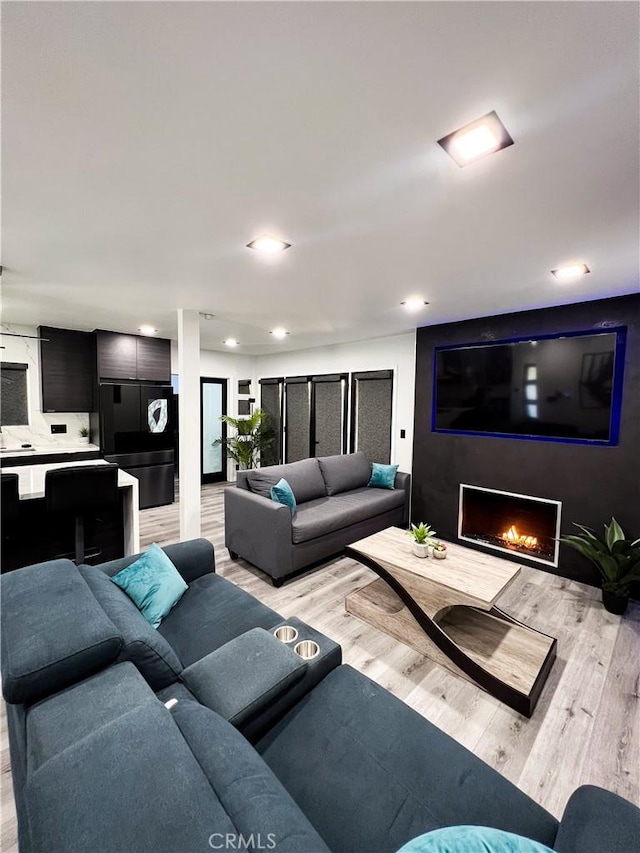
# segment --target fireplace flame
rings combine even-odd
[[[502,539],[509,544],[514,544],[529,548],[533,548],[537,546],[538,542],[537,537],[525,535],[520,535],[515,525],[511,525],[508,531],[502,533]]]

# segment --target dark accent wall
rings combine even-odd
[[[570,532],[573,521],[598,528],[614,514],[629,537],[640,538],[640,295],[630,295],[614,298],[419,328],[417,334],[414,430],[412,519],[431,523],[444,540],[457,541],[459,483],[464,483],[554,499],[562,501],[562,533]],[[612,326],[627,326],[627,340],[619,444],[611,447],[436,433],[431,432],[431,417],[433,382],[433,351],[435,346],[507,339],[522,336],[589,330],[599,331]],[[557,574],[588,583],[597,583],[597,573],[586,560],[562,544]]]

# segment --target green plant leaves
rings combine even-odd
[[[426,525],[423,521],[417,526],[411,522],[411,528],[407,533],[412,536],[417,544],[430,544],[435,536],[437,535],[435,530],[432,530],[430,525]]]
[[[607,545],[610,551],[616,542],[624,539],[624,533],[613,516],[609,526],[605,525],[605,537]]]
[[[603,535],[598,535],[591,529],[579,524],[574,524],[584,533],[561,537],[560,540],[576,550],[593,563],[601,575],[603,588],[622,596],[628,596],[631,583],[640,579],[640,538],[633,541],[626,539],[623,530],[613,516],[609,525],[605,524]]]
[[[222,439],[217,439],[213,442],[213,446],[224,444],[228,456],[244,470],[256,467],[261,453],[269,447],[275,440],[275,434],[270,422],[269,413],[257,408],[248,418],[237,418],[227,415],[220,416],[220,420],[235,431],[235,435]]]

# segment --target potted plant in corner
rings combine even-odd
[[[227,453],[236,463],[241,471],[257,467],[261,453],[269,447],[275,440],[275,436],[268,413],[260,409],[256,409],[249,417],[237,418],[227,415],[221,416],[220,420],[236,431],[234,435],[217,439],[213,442],[213,446],[224,445]]]
[[[630,587],[633,582],[640,580],[640,538],[633,541],[626,538],[622,529],[613,516],[610,525],[605,524],[603,534],[599,535],[590,528],[574,523],[583,533],[561,537],[560,541],[569,545],[591,561],[596,567],[602,579],[602,599],[605,610],[621,616],[627,608],[630,594]]]
[[[436,532],[423,522],[418,525],[411,523],[411,528],[407,533],[413,538],[412,549],[413,554],[418,557],[423,558],[427,557],[430,549],[433,545]]]
[[[88,444],[90,435],[89,428],[84,426],[79,429],[80,444]]]

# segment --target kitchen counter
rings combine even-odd
[[[93,444],[75,445],[50,444],[43,446],[36,446],[29,448],[12,447],[8,448],[4,447],[0,448],[0,465],[4,470],[7,466],[30,465],[35,458],[45,463],[72,460],[98,459],[101,455],[99,446]]]
[[[45,495],[45,476],[47,471],[67,467],[76,467],[99,464],[104,465],[109,463],[100,459],[46,464],[33,464],[2,468],[2,472],[6,474],[14,473],[18,475],[18,489],[20,501],[43,499]],[[118,475],[118,487],[122,490],[123,500],[124,547],[125,556],[139,552],[139,484],[137,478],[119,468]]]

